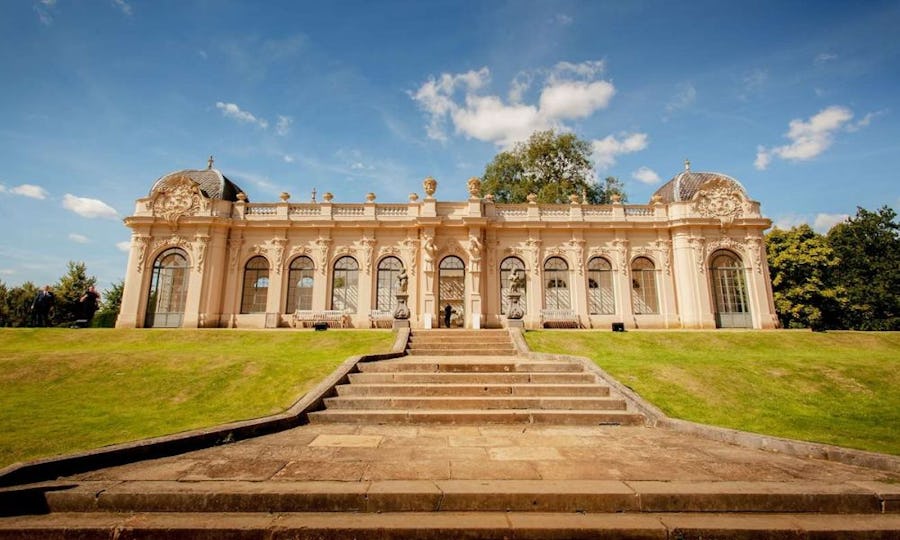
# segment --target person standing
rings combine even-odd
[[[49,325],[49,313],[54,304],[55,298],[49,285],[45,285],[38,293],[33,302],[32,307],[33,325],[37,327],[45,327]]]
[[[82,319],[86,320],[85,326],[89,326],[93,317],[99,306],[100,295],[96,292],[95,288],[92,284],[79,300],[81,315]]]

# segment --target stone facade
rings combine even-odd
[[[735,179],[716,173],[694,173],[687,168],[659,190],[648,204],[587,205],[574,194],[569,204],[499,204],[481,193],[478,179],[468,180],[468,201],[438,201],[436,180],[424,180],[424,199],[412,193],[407,203],[378,203],[371,192],[362,203],[337,203],[327,192],[321,201],[295,203],[286,192],[279,202],[255,203],[210,164],[209,169],[180,171],[161,178],[125,221],[133,234],[118,327],[168,326],[256,328],[290,326],[296,311],[341,313],[343,322],[357,328],[369,327],[394,312],[401,281],[412,328],[463,327],[501,327],[509,325],[509,276],[514,273],[519,297],[512,319],[529,328],[553,325],[608,329],[618,321],[628,328],[712,328],[730,326],[773,329],[776,321],[762,232],[771,225]]]

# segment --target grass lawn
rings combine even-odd
[[[672,417],[753,432],[900,455],[900,333],[777,331],[719,331],[711,332],[673,331],[638,331],[623,333],[572,331],[538,331],[526,333],[527,343],[535,351],[585,356]]]
[[[0,467],[16,462],[272,414],[285,409],[351,355],[389,351],[395,336],[389,331],[256,331],[226,330],[0,329]]]

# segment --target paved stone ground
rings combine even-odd
[[[900,474],[811,459],[804,459],[707,440],[659,428],[608,426],[586,427],[514,426],[483,426],[479,427],[310,424],[280,433],[180,455],[98,470],[71,477],[71,480],[151,481],[160,480],[189,482],[209,480],[288,481],[468,480],[622,480],[798,482],[899,481]]]

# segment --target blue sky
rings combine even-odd
[[[465,196],[465,179],[480,175],[495,153],[539,128],[570,130],[592,143],[597,177],[615,176],[624,181],[630,202],[643,203],[690,158],[694,170],[723,172],[738,179],[771,219],[784,227],[807,221],[821,231],[857,208],[900,207],[900,38],[900,2],[552,1],[250,2],[199,0],[10,0],[0,3],[0,279],[9,284],[55,282],[68,260],[84,261],[103,287],[124,277],[130,233],[121,222],[158,177],[175,170],[205,167],[208,156],[255,201],[273,201],[285,190],[297,201],[308,200],[312,189],[334,192],[336,202],[361,202],[370,190],[383,202],[405,201],[429,174],[439,180],[438,199],[459,200]]]

